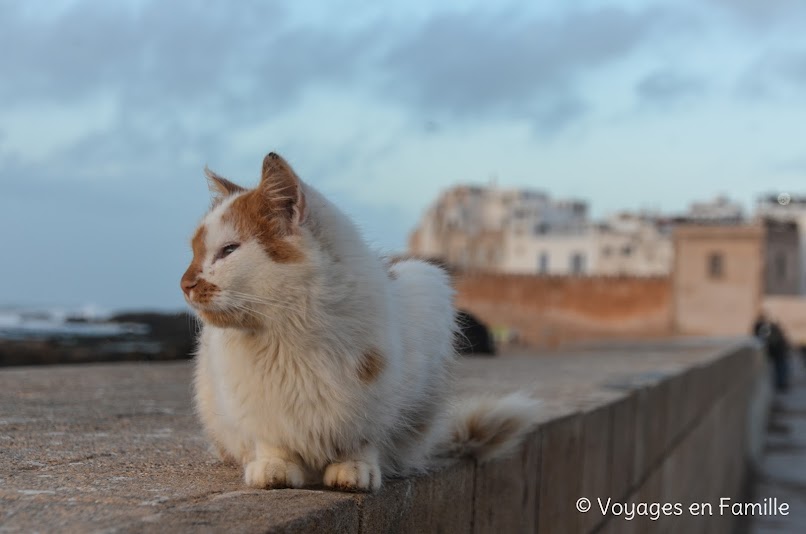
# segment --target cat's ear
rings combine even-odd
[[[306,208],[304,194],[301,181],[287,162],[277,154],[272,152],[265,156],[262,166],[262,175],[259,188],[264,194],[273,212],[281,214],[285,219],[295,225],[299,225],[304,221],[306,214]]]
[[[204,172],[208,180],[208,185],[213,198],[213,206],[219,203],[225,198],[231,195],[246,191],[246,189],[217,174],[205,166]]]

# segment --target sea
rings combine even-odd
[[[114,322],[110,320],[113,314],[93,306],[87,306],[75,309],[59,307],[10,307],[0,307],[0,340],[20,340],[44,338],[99,337],[106,337],[122,335],[146,335],[149,329],[146,325]]]

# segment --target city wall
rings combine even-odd
[[[673,285],[670,277],[580,277],[503,275],[488,273],[469,273],[456,275],[457,307],[470,312],[491,328],[507,327],[514,332],[521,343],[537,348],[554,347],[571,342],[617,338],[642,338],[667,337],[673,334]]]

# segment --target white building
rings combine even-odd
[[[507,239],[517,239],[526,242],[535,236],[578,230],[588,224],[586,203],[576,201],[553,201],[544,193],[530,190],[502,189],[497,187],[457,186],[444,192],[433,206],[429,208],[410,238],[409,247],[411,252],[421,256],[438,258],[462,268],[502,271],[508,272],[505,267],[508,260],[505,243]]]
[[[538,191],[460,186],[447,190],[427,212],[410,238],[410,251],[416,255],[438,258],[460,268],[486,270],[517,274],[581,275],[660,275],[668,273],[672,260],[672,246],[670,236],[662,231],[654,218],[640,215],[620,214],[596,226],[588,220],[586,203],[578,201],[557,201]]]
[[[674,252],[670,226],[657,217],[644,214],[621,213],[610,217],[595,229],[596,252],[594,269],[597,274],[604,275],[656,276],[670,274]]]
[[[611,275],[653,276],[669,274],[673,258],[673,247],[670,233],[654,219],[645,216],[622,213],[610,218],[603,223],[580,228],[576,231],[555,232],[530,236],[505,236],[504,257],[500,267],[503,272],[526,274],[579,275]]]
[[[710,201],[691,203],[688,212],[682,217],[690,222],[715,223],[741,223],[744,219],[743,209],[741,205],[723,196],[719,196]]]
[[[552,232],[528,235],[506,235],[503,240],[503,255],[499,271],[514,274],[579,275],[592,274],[595,261],[596,247],[594,236],[589,227],[576,232]]]

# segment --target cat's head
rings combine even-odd
[[[288,163],[276,153],[270,153],[264,158],[261,181],[255,189],[246,189],[206,169],[213,200],[212,206],[199,225],[192,239],[193,259],[183,276],[180,284],[186,300],[204,321],[215,326],[253,329],[285,310],[299,309],[295,292],[302,291],[308,260],[303,226],[307,213],[303,185]]]

